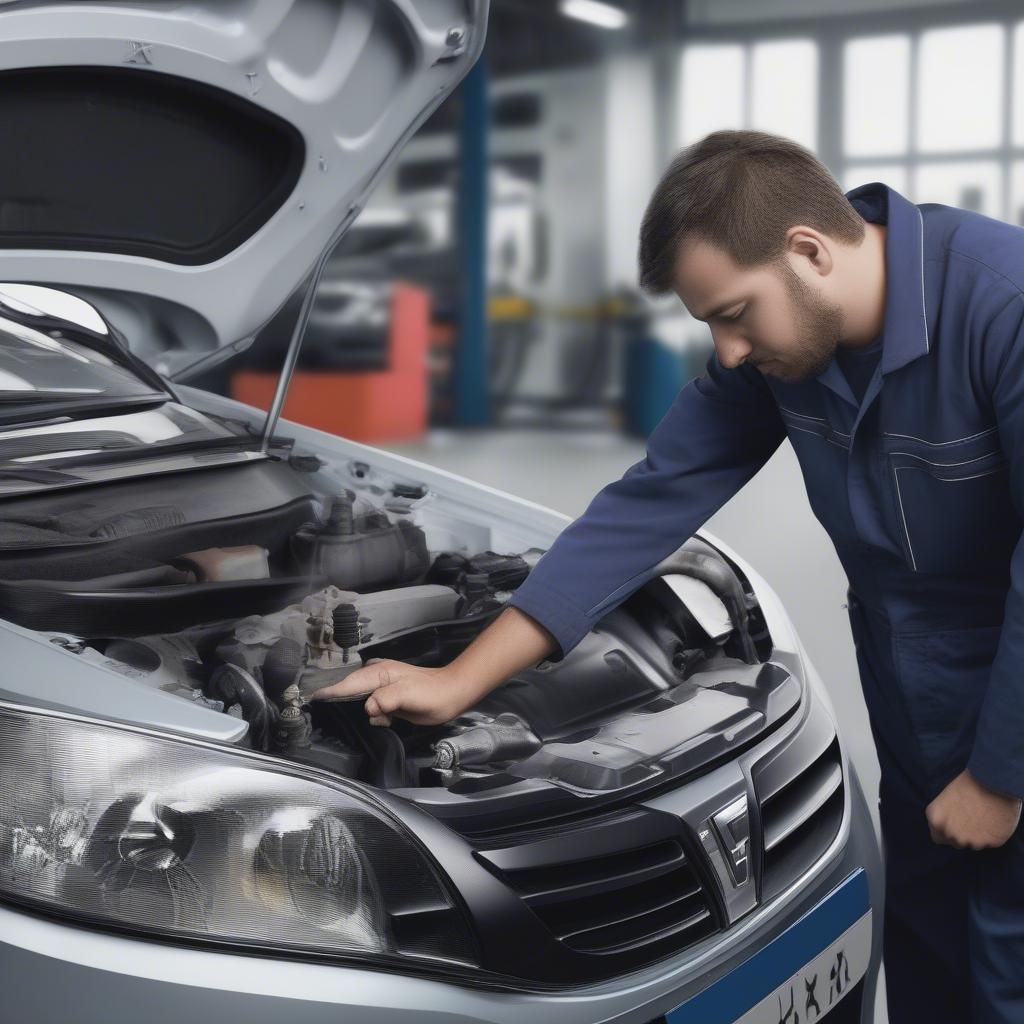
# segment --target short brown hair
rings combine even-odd
[[[640,287],[652,294],[664,294],[672,289],[679,248],[687,237],[699,238],[726,251],[739,266],[756,266],[781,258],[788,228],[803,223],[845,243],[856,244],[864,237],[864,222],[827,168],[807,149],[784,137],[753,130],[722,130],[710,134],[677,154],[653,192],[641,225],[639,252]]]

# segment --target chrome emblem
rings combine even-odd
[[[713,815],[712,822],[734,886],[743,885],[749,877],[750,865],[750,824],[747,797],[743,795]]]

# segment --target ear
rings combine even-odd
[[[830,241],[827,237],[814,229],[803,225],[797,225],[788,229],[786,237],[786,253],[798,260],[806,261],[807,266],[815,273],[822,276],[828,275],[834,267],[834,258]]]

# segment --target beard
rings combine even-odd
[[[797,338],[784,362],[774,363],[781,371],[768,373],[786,382],[794,383],[818,376],[826,370],[834,357],[841,335],[843,318],[841,308],[827,302],[813,289],[804,283],[784,258],[780,263],[780,268],[796,321]]]

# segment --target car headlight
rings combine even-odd
[[[77,718],[0,704],[0,897],[83,920],[169,937],[347,957],[372,958],[375,963],[472,965],[476,960],[472,931],[439,873],[405,828],[359,789],[329,778],[307,779],[288,765],[215,746]]]

